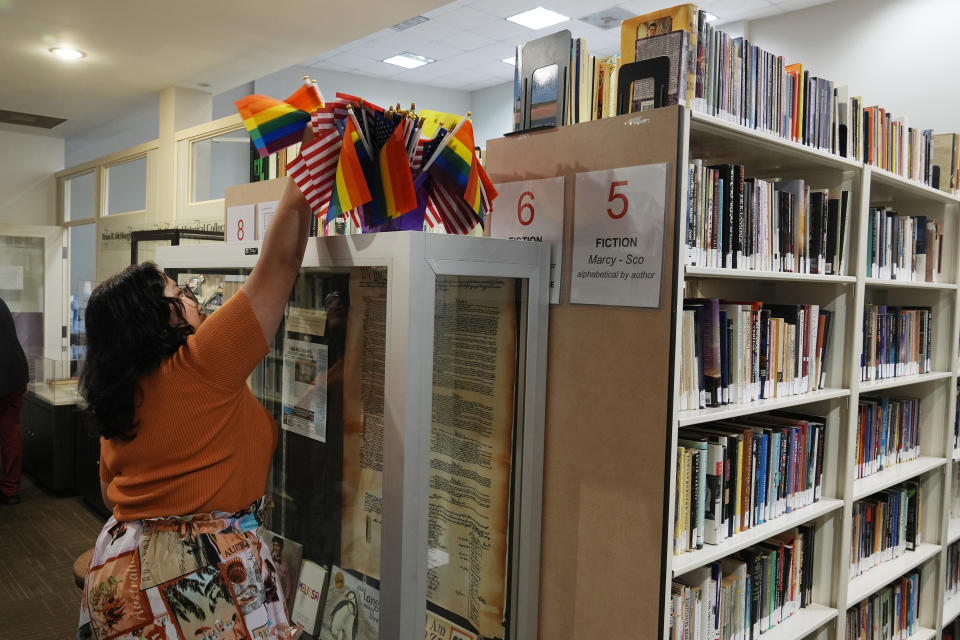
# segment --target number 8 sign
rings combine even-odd
[[[551,244],[550,302],[557,305],[560,300],[560,282],[562,267],[563,218],[564,202],[564,177],[550,178],[495,184],[499,195],[493,203],[494,209],[489,221],[491,237],[534,242],[547,242]]]
[[[255,229],[255,204],[228,207],[226,211],[226,231],[225,238],[227,242],[249,242],[255,239],[253,230]]]

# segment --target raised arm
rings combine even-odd
[[[286,187],[268,228],[256,266],[242,287],[253,309],[267,343],[271,341],[279,326],[285,306],[302,262],[310,227],[310,218],[313,214],[306,200],[292,179],[288,179]]]

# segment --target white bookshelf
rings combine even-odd
[[[807,523],[843,507],[843,501],[838,499],[822,499],[817,502],[734,535],[717,545],[704,544],[704,548],[674,556],[672,573],[677,576],[725,557],[794,527]]]
[[[760,637],[764,640],[788,640],[796,638],[803,638],[813,633],[836,618],[839,613],[836,609],[814,603],[794,613],[785,621],[763,633]]]
[[[950,461],[960,459],[952,444],[956,383],[960,366],[957,347],[960,328],[959,287],[960,279],[960,198],[868,165],[699,113],[687,112],[681,139],[680,168],[698,157],[710,162],[743,164],[746,177],[805,179],[814,189],[841,188],[850,191],[844,276],[829,276],[696,267],[683,264],[683,212],[686,206],[686,171],[680,171],[678,223],[681,227],[676,276],[680,287],[675,316],[681,317],[683,296],[816,304],[834,311],[834,327],[826,369],[828,389],[808,394],[705,409],[680,411],[678,391],[674,393],[673,438],[678,428],[780,409],[827,416],[823,493],[833,497],[734,536],[718,545],[666,558],[665,593],[674,577],[704,566],[800,524],[817,522],[814,572],[814,604],[760,637],[775,640],[842,640],[846,635],[846,610],[913,570],[921,571],[920,628],[909,640],[936,639],[942,627],[960,612],[960,597],[944,602],[946,546],[960,539],[960,519],[949,521]],[[850,576],[849,560],[853,502],[909,479],[919,479],[923,491],[922,542],[916,550],[878,566],[859,577]],[[860,382],[863,310],[866,303],[930,307],[934,309],[933,373]],[[893,281],[866,277],[868,212],[871,206],[884,206],[905,215],[923,215],[943,223],[942,272],[938,283]],[[859,399],[862,394],[920,397],[921,457],[861,479],[856,478],[856,441]],[[671,484],[666,507],[672,531],[675,491]],[[680,346],[674,354],[674,368],[680,371]],[[680,345],[680,326],[674,326],[676,344]],[[669,615],[665,615],[664,638],[669,625]],[[676,466],[675,446],[669,464]],[[670,597],[663,602],[669,612]]]
[[[850,580],[847,592],[847,607],[853,606],[865,598],[877,592],[901,576],[913,570],[940,553],[942,547],[936,544],[922,543],[914,550],[906,552],[898,558],[884,562],[860,575]]]
[[[916,375],[900,376],[878,380],[862,382],[859,383],[859,389],[860,393],[867,393],[915,384],[940,380],[951,378],[954,374],[949,371],[934,371],[929,373]]]
[[[895,485],[918,477],[932,470],[942,466],[946,463],[946,458],[922,456],[914,460],[894,465],[866,477],[855,480],[853,492],[853,501],[860,500]]]
[[[678,423],[681,427],[753,414],[799,406],[807,404],[849,396],[851,392],[847,389],[825,389],[808,393],[754,401],[749,403],[723,405],[718,407],[680,411]]]
[[[949,597],[945,600],[943,618],[941,627],[945,627],[958,617],[960,614],[960,594]]]

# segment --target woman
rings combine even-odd
[[[88,352],[80,386],[101,433],[101,485],[105,503],[114,512],[99,536],[85,583],[77,638],[293,638],[298,630],[291,627],[281,603],[266,603],[261,567],[271,554],[258,533],[268,470],[277,439],[275,421],[246,386],[246,379],[269,350],[302,261],[309,231],[311,210],[292,180],[286,187],[263,243],[258,264],[239,291],[207,320],[189,289],[179,287],[150,263],[132,266],[101,284],[90,297],[86,313]]]

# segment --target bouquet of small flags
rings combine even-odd
[[[470,118],[432,112],[430,118],[398,107],[385,109],[356,97],[338,92],[334,101],[325,102],[315,82],[305,77],[304,85],[283,102],[263,95],[249,95],[235,104],[261,158],[301,141],[306,126],[312,127],[313,139],[302,145],[299,155],[287,165],[287,171],[303,193],[324,229],[338,217],[348,216],[362,232],[417,230],[442,225],[446,233],[467,234],[483,221],[497,193],[475,152],[472,124]]]

